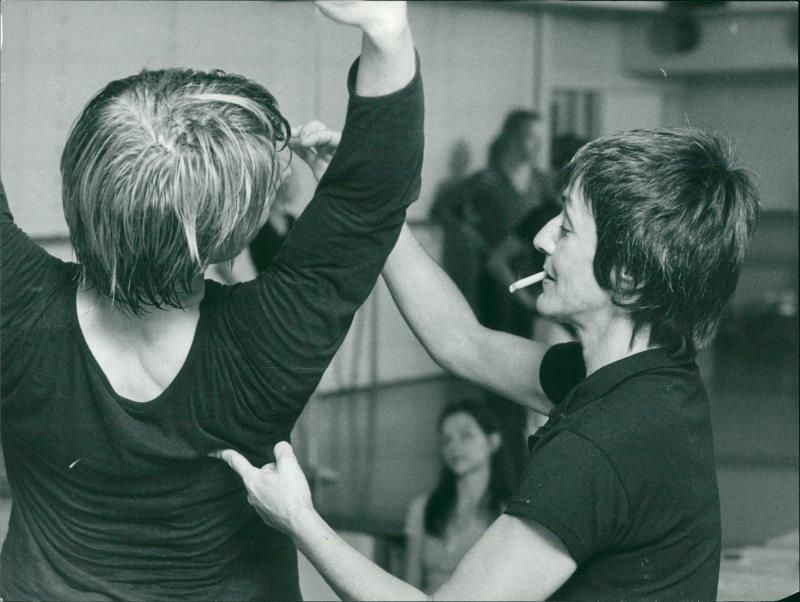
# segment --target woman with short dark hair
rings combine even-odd
[[[453,372],[550,416],[532,439],[530,457],[507,509],[463,557],[451,578],[429,597],[380,570],[348,547],[315,512],[304,477],[287,442],[275,445],[276,463],[256,469],[232,450],[219,453],[244,479],[254,505],[267,520],[288,534],[342,596],[354,599],[513,599],[614,600],[716,599],[721,549],[720,511],[708,399],[694,353],[710,341],[735,288],[740,267],[759,215],[756,194],[747,174],[733,164],[729,148],[716,137],[692,128],[628,132],[596,140],[581,148],[570,164],[562,211],[535,236],[534,245],[545,254],[543,289],[535,304],[541,315],[571,325],[578,341],[546,348],[539,343],[481,327],[453,285],[405,230],[383,272],[394,299],[433,358]]]

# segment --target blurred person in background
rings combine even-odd
[[[509,467],[504,461],[505,456],[499,452],[503,444],[501,432],[496,417],[483,402],[467,399],[449,403],[440,414],[438,425],[441,457],[443,464],[438,483],[432,492],[414,500],[409,509],[406,519],[406,581],[427,592],[434,592],[448,579],[464,554],[504,510],[510,500],[512,483]]]
[[[458,140],[451,149],[448,164],[448,175],[437,186],[429,214],[429,219],[441,227],[442,237],[442,266],[473,308],[477,308],[477,281],[479,269],[479,256],[482,245],[476,231],[464,221],[463,206],[464,197],[459,193],[467,174],[471,159],[470,149],[465,140]]]
[[[325,2],[317,5],[330,19],[362,30],[361,54],[348,76],[349,103],[341,140],[307,126],[292,133],[274,98],[262,85],[237,75],[181,69],[150,70],[110,83],[89,102],[71,129],[62,157],[63,206],[78,264],[53,258],[16,226],[0,185],[0,276],[2,443],[14,503],[2,552],[0,595],[4,600],[178,600],[239,600],[300,599],[296,549],[288,537],[264,525],[248,505],[242,483],[222,464],[207,458],[208,451],[232,445],[259,463],[271,459],[270,446],[287,437],[346,334],[356,311],[373,288],[419,189],[423,147],[423,94],[404,2]],[[250,282],[228,287],[203,278],[207,265],[236,257],[265,222],[276,190],[288,172],[288,145],[322,178],[312,199],[267,270]]]
[[[491,260],[492,256],[505,241],[513,236],[522,221],[534,211],[545,212],[558,204],[558,198],[552,187],[548,176],[536,167],[540,144],[540,115],[535,111],[515,108],[506,115],[501,130],[491,144],[488,157],[488,165],[465,180],[457,192],[462,201],[463,220],[466,228],[472,230],[478,243],[476,315],[485,327],[525,337],[531,337],[533,323],[530,310],[509,293],[507,287],[495,277]],[[521,472],[527,457],[526,437],[528,433],[527,414],[523,408],[509,400],[492,392],[486,392],[486,400],[500,418],[510,464],[517,475]]]
[[[505,293],[511,312],[517,316],[516,320],[522,325],[529,321],[528,331],[534,339],[548,345],[574,340],[574,333],[570,326],[539,315],[536,309],[536,300],[540,291],[539,287],[528,287],[517,290],[512,295],[508,291],[509,285],[520,278],[540,272],[544,268],[545,254],[532,246],[531,242],[539,231],[561,211],[561,201],[556,195],[547,195],[540,204],[529,211],[491,253],[486,263],[487,272],[492,276],[498,289],[497,294]],[[571,134],[563,134],[554,138],[551,153],[550,171],[547,175],[550,181],[549,187],[553,190],[560,190],[564,188],[562,171],[581,147],[590,141]],[[527,433],[533,433],[543,422],[543,415],[529,411]],[[524,336],[524,329],[520,328],[519,336]]]
[[[288,442],[275,444],[276,462],[257,468],[232,449],[217,452],[243,479],[252,503],[264,520],[287,533],[343,599],[461,600],[500,599],[629,600],[716,599],[721,555],[720,511],[709,403],[695,354],[711,342],[737,284],[739,270],[759,217],[757,194],[748,174],[736,165],[726,141],[695,128],[629,131],[593,141],[582,148],[567,166],[563,210],[537,234],[533,244],[545,254],[543,291],[536,302],[540,315],[572,325],[578,341],[552,346],[483,327],[456,288],[405,227],[383,273],[396,304],[433,359],[453,373],[549,415],[549,421],[530,439],[531,455],[508,507],[458,563],[453,575],[430,596],[382,570],[347,545],[317,514],[304,476]]]
[[[492,251],[487,261],[487,269],[502,290],[507,291],[510,284],[520,278],[542,271],[545,257],[543,253],[531,246],[531,242],[537,233],[552,219],[557,216],[561,209],[561,199],[553,192],[543,197],[540,203],[526,213]],[[552,191],[561,190],[565,187],[560,181],[563,169],[582,146],[590,141],[571,134],[563,134],[554,138],[551,153],[550,172],[546,174],[549,181],[547,188]],[[537,294],[529,287],[518,290],[511,298],[515,308],[527,310],[530,319],[536,316],[535,302]]]

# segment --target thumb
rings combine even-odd
[[[232,449],[225,449],[212,452],[208,455],[224,461],[245,481],[246,477],[257,470],[247,459],[238,452]]]
[[[299,467],[299,464],[294,453],[291,445],[285,441],[280,441],[274,446],[273,451],[275,457],[276,465],[279,467],[287,464],[297,466]]]

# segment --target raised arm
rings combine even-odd
[[[0,328],[5,329],[19,323],[19,313],[30,311],[33,299],[42,294],[48,287],[53,286],[54,279],[63,277],[58,270],[63,262],[51,256],[18,227],[14,222],[2,182],[0,178]],[[6,341],[11,337],[5,336]]]
[[[408,25],[405,2],[388,1],[372,2],[353,2],[319,1],[314,3],[321,12],[333,20],[346,25],[356,26],[363,31],[359,71],[356,82],[355,90],[358,95],[367,97],[385,95],[400,89],[408,83],[414,75],[415,63],[412,38]]]
[[[383,270],[383,276],[395,302],[412,330],[434,360],[444,369],[542,413],[547,413],[552,407],[543,394],[539,380],[539,366],[546,350],[546,346],[527,339],[483,327],[477,320],[469,305],[455,285],[446,274],[420,246],[406,224],[402,230],[398,241]]]
[[[229,410],[238,431],[229,435],[243,449],[255,451],[264,444],[256,440],[255,430],[238,417],[255,414],[264,425],[278,423],[289,429],[312,393],[348,331],[354,315],[370,293],[399,234],[407,207],[419,194],[423,147],[424,112],[422,83],[406,17],[405,2],[332,2],[318,4],[321,11],[335,20],[362,29],[362,54],[353,65],[348,76],[349,103],[340,142],[326,170],[327,156],[336,143],[307,145],[310,156],[303,156],[302,132],[297,132],[295,149],[321,178],[313,198],[294,225],[269,269],[250,282],[226,290],[224,323],[237,343],[236,355],[247,359],[236,368],[251,384],[255,393]]]

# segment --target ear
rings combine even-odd
[[[498,432],[489,434],[488,439],[490,447],[492,453],[496,452],[500,447],[502,443],[502,435]]]
[[[630,273],[627,268],[623,268],[612,273],[612,281],[617,292],[614,296],[620,301],[624,303],[629,303],[636,300],[639,295],[639,290],[643,283],[637,283],[634,278]]]

